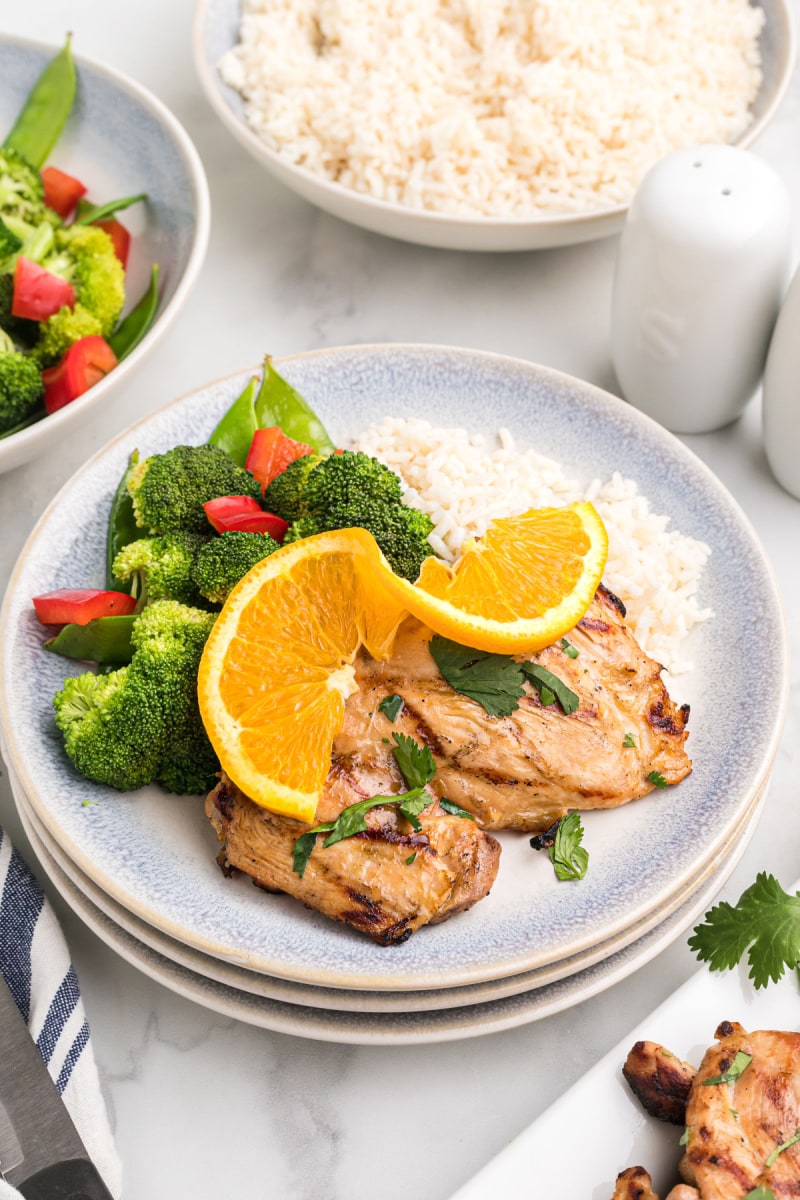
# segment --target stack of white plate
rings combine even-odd
[[[596,388],[529,364],[461,350],[392,346],[343,349],[285,360],[280,368],[307,397],[340,442],[381,414],[430,416],[485,432],[504,424],[523,438],[535,428],[537,449],[561,459],[578,478],[605,477],[617,468],[638,481],[658,512],[670,513],[677,528],[712,545],[701,598],[716,614],[690,636],[695,671],[680,681],[679,700],[692,702],[690,749],[695,767],[687,781],[620,809],[584,815],[590,870],[580,883],[557,883],[546,855],[534,853],[525,835],[504,834],[500,873],[491,895],[468,913],[419,932],[402,946],[382,948],[284,897],[264,894],[243,877],[225,879],[214,861],[218,847],[199,798],[170,797],[154,787],[126,795],[86,783],[70,768],[52,718],[51,699],[66,673],[84,668],[41,651],[42,633],[31,608],[30,596],[59,587],[96,586],[103,581],[108,504],[131,449],[149,453],[205,437],[249,376],[249,371],[183,398],[141,422],[85,465],[55,500],[31,536],[8,589],[0,629],[3,751],[22,820],[52,882],[78,914],[114,949],[151,976],[202,1004],[264,1027],[318,1039],[371,1043],[408,1043],[469,1037],[542,1018],[592,995],[647,962],[702,913],[738,861],[756,824],[774,758],[786,701],[787,661],[781,610],[771,572],[754,533],[731,497],[692,454],[656,424]]]

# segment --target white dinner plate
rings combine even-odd
[[[678,530],[708,542],[713,551],[702,582],[700,602],[713,608],[716,617],[693,631],[688,649],[696,670],[681,680],[679,699],[692,703],[690,750],[695,770],[683,783],[612,811],[587,813],[584,822],[592,866],[584,880],[567,885],[557,882],[547,857],[531,852],[526,835],[502,834],[503,860],[492,894],[469,912],[417,934],[402,945],[385,949],[283,896],[264,895],[245,878],[224,879],[215,862],[217,842],[204,814],[202,798],[175,798],[154,787],[125,795],[85,782],[65,759],[50,702],[66,674],[82,668],[41,651],[42,631],[31,608],[31,596],[60,587],[92,586],[103,582],[108,506],[131,450],[160,451],[182,441],[203,441],[251,373],[229,377],[174,401],[115,439],[74,475],[44,513],[25,547],[9,584],[0,621],[0,720],[5,756],[42,823],[83,872],[124,907],[178,941],[255,971],[320,986],[396,991],[459,986],[540,969],[623,934],[673,900],[713,861],[754,803],[772,768],[787,699],[787,654],[781,605],[772,573],[756,534],[734,500],[707,468],[673,436],[624,402],[574,378],[519,360],[454,348],[388,345],[327,350],[280,360],[278,366],[313,404],[339,444],[383,414],[423,416],[485,432],[507,425],[526,444],[535,429],[537,449],[559,459],[584,482],[620,470],[637,480],[657,512],[670,514]]]
[[[613,943],[602,943],[591,951],[548,968],[491,981],[458,987],[398,992],[376,992],[359,989],[340,989],[319,987],[276,978],[225,962],[182,944],[137,918],[100,889],[73,863],[38,820],[12,772],[10,782],[19,815],[31,841],[40,857],[53,862],[86,899],[129,935],[166,958],[205,977],[264,998],[317,1008],[355,1012],[403,1013],[440,1010],[478,1004],[540,989],[613,956],[621,947]],[[631,933],[624,941],[645,956],[645,961],[672,942],[682,930],[672,917],[680,911],[688,923],[692,915],[688,906],[707,902],[724,884],[752,838],[764,801],[763,792],[743,828],[737,829],[719,862],[694,885],[687,899]],[[626,970],[638,965],[638,959],[625,959]],[[662,936],[645,937],[651,931]]]
[[[711,880],[654,931],[589,968],[546,986],[488,1002],[428,1011],[414,1009],[380,1012],[318,1007],[286,1000],[304,986],[277,980],[277,995],[269,995],[270,980],[261,994],[252,991],[253,974],[190,950],[178,960],[168,939],[155,937],[151,928],[127,914],[123,928],[105,908],[94,904],[85,890],[65,873],[39,836],[25,804],[18,806],[22,824],[49,879],[74,912],[101,940],[132,965],[176,993],[214,1011],[266,1029],[315,1040],[368,1045],[404,1045],[450,1041],[485,1035],[537,1021],[584,1001],[627,977],[663,950],[707,910],[717,892],[740,859],[753,827],[734,849]],[[355,1006],[365,993],[351,992]],[[146,940],[139,939],[132,930],[138,926]],[[247,987],[236,986],[244,977]]]
[[[679,1142],[684,1129],[647,1117],[625,1082],[620,1070],[632,1045],[640,1039],[658,1042],[686,1061],[698,1064],[706,1048],[713,1043],[715,1030],[722,1020],[736,1021],[749,1030],[767,1029],[797,1031],[799,1026],[798,984],[795,972],[790,971],[781,983],[756,992],[743,967],[729,973],[711,973],[705,966],[627,1035],[541,1116],[450,1199],[461,1200],[531,1200],[531,1164],[535,1164],[536,1197],[564,1196],[565,1162],[568,1166],[568,1196],[588,1200],[610,1200],[617,1174],[628,1166],[641,1165],[651,1174],[656,1192],[662,1196],[678,1182],[677,1166],[682,1153]]]

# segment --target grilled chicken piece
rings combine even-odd
[[[223,847],[218,859],[224,871],[238,869],[250,875],[259,887],[292,895],[307,906],[363,932],[382,945],[399,944],[424,924],[439,922],[472,906],[487,894],[496,877],[501,849],[497,841],[467,818],[447,814],[431,794],[431,806],[420,815],[421,830],[415,832],[394,807],[376,807],[367,814],[368,830],[324,848],[320,836],[302,877],[293,869],[293,843],[307,829],[303,824],[272,813],[255,804],[224,776],[206,800],[206,811]],[[370,772],[356,778],[339,763],[332,770],[316,815],[319,821],[334,820],[342,809],[360,799],[403,790],[398,771]]]
[[[738,1024],[725,1021],[716,1030],[717,1043],[706,1052],[693,1083],[686,1110],[688,1145],[679,1171],[686,1182],[697,1187],[702,1200],[738,1200],[763,1184],[776,1200],[800,1196],[800,1141],[775,1154],[779,1147],[794,1137],[800,1127],[800,1034],[770,1031],[747,1032]],[[741,1050],[753,1059],[733,1083],[709,1084],[703,1082],[727,1073]]]
[[[334,743],[334,757],[356,765],[387,766],[392,750],[384,741],[394,730],[409,734],[430,748],[439,767],[431,789],[473,813],[484,828],[542,832],[571,809],[613,808],[649,793],[655,784],[647,777],[658,771],[667,783],[676,784],[692,770],[684,748],[689,707],[675,707],[660,677],[661,667],[642,652],[625,623],[623,605],[601,586],[583,620],[570,632],[568,641],[580,653],[572,660],[556,645],[529,657],[552,671],[581,698],[579,709],[568,717],[557,703],[544,708],[535,689],[527,682],[517,711],[508,718],[491,718],[478,703],[454,691],[441,676],[427,648],[432,632],[410,617],[399,629],[391,659],[381,664],[362,651],[355,662],[359,691],[347,698],[344,727]],[[380,701],[394,692],[403,698],[403,708],[393,726],[379,710]]]
[[[647,1112],[660,1120],[678,1125],[684,1125],[687,1102],[696,1068],[678,1058],[663,1047],[651,1041],[639,1041],[631,1049],[623,1067],[623,1074],[631,1089]]]
[[[645,1169],[639,1166],[634,1166],[622,1171],[617,1177],[615,1190],[610,1200],[659,1200],[658,1196],[653,1189],[651,1177]],[[697,1190],[684,1184],[679,1184],[668,1193],[664,1200],[702,1200]]]

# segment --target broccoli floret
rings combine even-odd
[[[207,542],[197,556],[193,570],[193,580],[201,595],[214,604],[223,604],[231,590],[252,568],[279,548],[279,544],[267,533],[225,532]]]
[[[146,604],[162,599],[173,599],[189,605],[202,605],[203,599],[193,580],[192,573],[198,555],[208,540],[204,535],[182,531],[178,531],[160,536],[140,539],[128,544],[115,557],[111,571],[118,580],[131,582],[131,594]]]
[[[305,493],[307,482],[312,471],[325,460],[319,455],[306,455],[290,463],[268,486],[264,495],[264,503],[267,511],[274,513],[287,521],[292,522],[305,515],[308,511],[305,501]]]
[[[58,221],[57,215],[46,208],[44,201],[44,191],[40,173],[15,151],[9,148],[0,148],[0,217],[10,216],[32,224],[37,224],[42,221]]]
[[[274,490],[297,463],[293,464],[270,485],[265,496],[266,506],[291,522],[284,542],[291,542],[316,533],[356,526],[372,533],[395,573],[413,581],[418,577],[422,562],[432,551],[427,539],[434,527],[431,519],[425,514],[402,503],[402,484],[396,474],[377,460],[363,453],[346,451],[317,461],[303,476],[298,472],[289,482],[287,490],[292,499],[285,512],[275,507]]]
[[[202,651],[216,615],[164,599],[147,607],[135,621],[132,636],[133,656],[130,664],[106,675],[85,674],[67,679],[62,690],[54,697],[56,722],[63,735],[66,752],[80,773],[89,779],[122,790],[132,790],[157,781],[170,791],[201,793],[211,787],[218,765],[201,722],[197,701],[197,672]]]
[[[23,247],[23,239],[15,233],[4,222],[0,217],[0,261],[12,257]]]
[[[38,260],[44,268],[70,282],[75,290],[76,303],[72,308],[64,307],[41,324],[41,337],[35,349],[36,355],[44,365],[58,360],[74,342],[84,337],[97,335],[107,338],[113,330],[124,305],[124,270],[114,251],[113,243],[105,231],[93,226],[72,225],[55,231],[53,252]]]
[[[237,466],[225,451],[214,445],[207,444],[199,446],[179,445],[162,454],[150,456],[139,462],[128,479],[128,491],[132,498],[136,523],[151,534],[161,534],[181,530],[208,534],[210,527],[202,505],[211,500],[226,495],[246,495],[260,500],[260,485],[251,473]]]
[[[29,416],[43,395],[43,386],[39,368],[33,360],[16,350],[13,339],[0,327],[0,432],[5,432],[13,428]]]

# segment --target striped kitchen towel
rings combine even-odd
[[[0,970],[77,1128],[84,1145],[114,1196],[120,1195],[121,1170],[101,1092],[78,981],[55,912],[23,859],[0,827]],[[17,1191],[0,1181],[0,1200],[20,1195]]]

